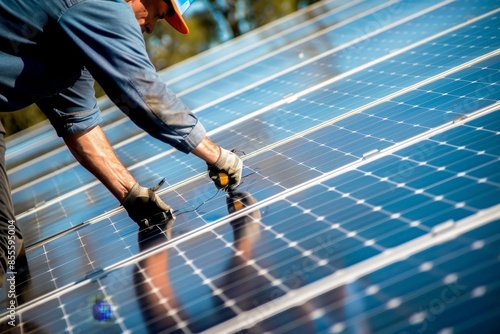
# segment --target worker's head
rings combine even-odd
[[[178,31],[184,34],[188,34],[189,30],[182,16],[194,0],[126,0],[132,8],[143,33],[152,33],[158,19],[165,19],[173,27]]]

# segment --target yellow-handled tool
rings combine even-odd
[[[221,187],[226,187],[229,183],[229,175],[226,173],[222,171],[219,171],[218,175],[219,183]]]

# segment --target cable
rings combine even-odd
[[[178,212],[182,209],[176,210],[173,213],[177,216],[187,213],[195,212],[201,208],[202,206],[216,197],[220,191],[220,189],[217,189],[216,193],[212,196],[198,205],[197,207],[191,210],[185,210],[187,211]],[[257,173],[257,171],[255,171],[241,177],[242,180],[245,178]],[[242,181],[239,186],[238,187],[242,185],[243,183],[243,181]],[[234,190],[229,193],[234,192],[235,192],[235,190]]]

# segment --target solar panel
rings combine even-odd
[[[168,185],[158,194],[179,212],[173,229],[140,231],[106,189],[73,160],[47,125],[8,142],[9,173],[18,221],[25,235],[30,273],[16,276],[19,286],[17,322],[25,332],[138,332],[232,332],[296,332],[339,333],[343,332],[446,333],[498,328],[498,251],[500,208],[500,88],[499,7],[496,1],[462,1],[354,1],[347,4],[337,1],[325,1],[166,70],[162,76],[196,113],[216,143],[239,150],[245,165],[243,182],[234,198],[216,190],[205,175],[205,167],[196,158],[171,150],[139,130],[105,100],[100,101],[106,116],[105,129],[120,158],[142,184],[152,184],[165,176]],[[243,204],[242,210],[231,211],[234,200]],[[8,298],[4,292],[0,304],[7,308]]]

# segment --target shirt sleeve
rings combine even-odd
[[[199,144],[206,134],[204,127],[192,113],[160,79],[146,52],[145,43],[138,24],[130,6],[123,1],[89,0],[78,3],[64,12],[57,23],[79,51],[85,66],[102,87],[110,99],[136,124],[152,136],[186,153],[190,152]]]
[[[38,107],[42,110],[49,120],[56,131],[57,135],[61,137],[71,134],[79,133],[91,128],[101,123],[102,120],[95,96],[94,85],[94,80],[87,70],[83,69],[80,77],[73,85],[62,92],[56,95],[44,98],[36,102]]]

